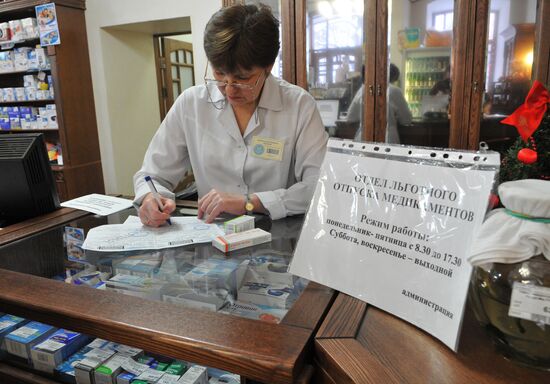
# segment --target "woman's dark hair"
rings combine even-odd
[[[204,38],[204,48],[208,59],[213,67],[230,73],[240,69],[250,70],[253,66],[267,67],[273,64],[278,54],[280,45],[279,40],[279,22],[273,15],[270,8],[260,3],[259,7],[255,5],[235,5],[221,9],[212,16],[205,29]]]
[[[397,66],[392,63],[390,63],[389,76],[389,82],[392,83],[398,80],[400,75],[400,72]]]

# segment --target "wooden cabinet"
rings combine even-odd
[[[362,46],[364,71],[363,120],[364,140],[384,142],[387,118],[388,55],[393,62],[392,52],[398,42],[394,37],[401,27],[419,27],[421,32],[420,44],[424,43],[423,34],[426,29],[448,28],[452,29],[451,54],[451,89],[449,115],[445,135],[449,138],[445,146],[464,149],[478,149],[479,141],[485,139],[484,133],[489,127],[483,129],[485,114],[495,115],[489,108],[492,87],[506,71],[501,65],[506,65],[506,55],[511,57],[518,52],[526,52],[531,46],[532,60],[527,81],[529,85],[536,79],[547,85],[550,78],[550,0],[537,0],[526,2],[479,0],[418,1],[402,0],[364,0],[363,5],[363,42]],[[307,71],[312,59],[308,57],[306,28],[308,28],[308,8],[315,2],[303,0],[294,0],[294,17],[285,22],[293,22],[296,49],[295,58],[295,74],[286,79],[308,89]],[[345,13],[335,2],[332,6],[335,17]],[[400,17],[408,18],[397,28],[392,30],[392,24]],[[505,112],[513,110],[512,103],[506,103]],[[426,139],[423,145],[428,145],[432,140]],[[350,1],[350,5],[356,6],[356,2]],[[401,88],[405,90],[403,77]],[[403,76],[405,68],[400,68]],[[333,3],[329,1],[322,6]]]
[[[55,104],[57,113],[58,129],[38,129],[43,132],[47,141],[61,146],[62,164],[53,164],[52,167],[59,195],[62,201],[90,193],[104,193],[103,179],[94,104],[85,21],[85,1],[81,0],[48,1],[42,0],[18,0],[0,3],[0,23],[35,16],[35,5],[55,2],[61,41],[60,45],[46,47],[46,51],[51,63],[51,69],[45,72],[53,78],[54,100],[48,101],[22,101],[4,102],[1,106],[23,106],[42,107],[48,104]],[[24,73],[0,73],[0,83],[2,87],[22,87]],[[17,44],[16,47],[23,46],[33,47],[40,42],[36,39]],[[1,130],[0,134],[15,134],[26,131],[21,130]]]

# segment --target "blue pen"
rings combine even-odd
[[[160,195],[157,190],[150,176],[145,176],[145,180],[152,194],[156,201],[161,212],[162,212],[164,208],[161,200]],[[167,223],[172,226],[171,220],[167,218]]]

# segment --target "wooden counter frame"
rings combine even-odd
[[[339,293],[318,332],[315,339],[315,363],[316,375],[313,382],[321,384],[370,383],[437,383],[444,382],[450,384],[468,383],[487,384],[502,384],[515,383],[520,384],[550,382],[550,372],[525,367],[506,359],[495,347],[488,337],[486,331],[477,322],[471,310],[467,306],[458,353],[454,353],[438,340],[416,327],[375,307],[345,294]]]

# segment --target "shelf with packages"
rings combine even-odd
[[[17,40],[12,40],[4,41],[0,40],[0,49],[5,50],[14,48],[15,46],[22,45],[35,45],[40,43],[40,39],[38,37],[34,37],[32,38],[28,38]]]
[[[430,95],[430,91],[434,88],[435,85],[449,77],[448,73],[450,62],[450,50],[443,48],[418,48],[405,50],[405,57],[404,72],[401,76],[404,87],[404,95],[413,116],[417,118],[422,116],[422,104],[425,97]]]
[[[37,35],[35,6],[45,4],[39,0],[0,2],[0,29],[16,40],[10,49],[0,51],[0,110],[5,123],[0,128],[14,134],[23,134],[27,132],[44,132],[51,163],[64,166],[53,170],[58,194],[61,201],[92,193],[103,193],[104,189],[89,58],[85,22],[85,1],[74,0],[54,1],[61,44],[52,46],[41,47]]]
[[[300,216],[271,221],[265,216],[256,216],[256,227],[271,232],[271,242],[224,253],[207,243],[150,251],[100,252],[85,251],[72,241],[76,236],[66,234],[75,232],[64,227],[80,228],[87,234],[91,228],[105,224],[123,223],[135,210],[129,209],[103,218],[90,214],[43,230],[0,246],[0,306],[2,312],[139,348],[149,352],[231,372],[240,375],[244,383],[254,380],[264,383],[307,383],[311,374],[313,334],[319,326],[335,295],[334,291],[318,284],[300,279],[286,272],[304,219]],[[14,378],[14,369],[19,377],[31,373],[35,376],[40,373],[28,367],[13,366],[8,363],[0,364],[0,381]],[[90,266],[94,266],[106,289],[94,289],[92,285],[98,283],[84,277],[79,284],[76,279],[85,276]],[[58,382],[57,376],[45,375],[49,382]],[[247,290],[251,287],[273,287],[266,290]],[[68,280],[68,275],[73,283],[69,284],[52,279]],[[78,265],[85,274],[77,275]],[[64,246],[64,235],[68,236]]]

